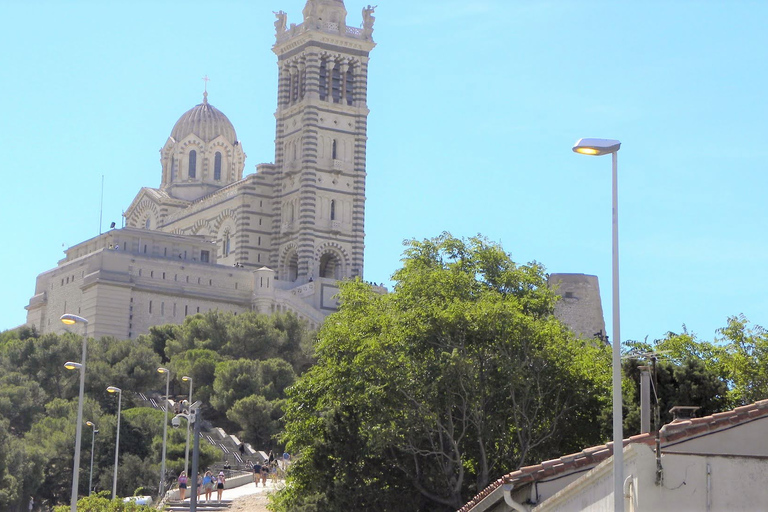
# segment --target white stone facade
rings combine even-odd
[[[75,313],[89,319],[88,335],[130,338],[145,332],[153,325],[182,322],[186,315],[215,309],[237,313],[252,310],[261,312],[292,311],[316,326],[337,307],[338,280],[363,276],[367,117],[367,69],[369,52],[373,49],[373,8],[364,8],[364,29],[347,27],[344,3],[340,0],[307,0],[303,23],[286,27],[286,13],[277,12],[275,53],[278,58],[278,97],[274,163],[260,164],[254,174],[243,176],[246,155],[230,121],[203,96],[203,102],[181,115],[161,151],[161,187],[142,189],[125,212],[125,228],[114,230],[69,248],[57,267],[38,276],[35,293],[28,306],[27,323],[44,332],[63,330],[58,318],[65,313]]]

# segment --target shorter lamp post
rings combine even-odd
[[[109,386],[106,390],[110,393],[118,393],[118,399],[117,423],[116,434],[115,457],[113,481],[112,499],[114,500],[116,496],[118,469],[119,441],[120,427],[121,403],[122,389],[113,386]]]
[[[179,418],[183,418],[187,420],[188,424],[193,423],[194,444],[192,462],[192,472],[187,474],[191,481],[190,500],[190,512],[195,512],[197,509],[197,476],[199,469],[199,442],[200,420],[200,408],[201,402],[198,401],[193,404],[188,404],[188,411],[177,414],[173,419],[173,424],[178,426]]]
[[[84,326],[81,360],[80,364],[68,362],[64,366],[69,369],[80,369],[80,380],[78,410],[76,428],[75,450],[71,496],[71,512],[76,512],[78,491],[82,425],[84,394],[85,368],[87,349],[87,330],[88,320],[82,317],[71,314],[65,314],[60,317],[60,321],[65,325],[70,326],[81,322]]]
[[[95,434],[99,433],[99,431],[94,423],[87,421],[85,425],[92,427],[92,444],[90,465],[89,488],[88,496],[90,496],[92,493],[93,462],[94,456]]]
[[[190,424],[191,423],[187,422],[187,430],[185,452],[185,475],[189,476],[188,466],[189,458],[189,444],[190,428]],[[181,381],[189,382],[189,393],[188,404],[192,405],[192,398],[193,378],[188,376],[183,376]]]
[[[165,474],[166,452],[167,429],[168,417],[169,391],[170,371],[164,367],[160,367],[156,369],[160,374],[165,374],[166,378],[166,391],[164,405],[163,440],[162,449],[161,474],[159,489],[159,496],[162,497],[163,495],[165,484]]]

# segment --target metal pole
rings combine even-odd
[[[200,423],[199,408],[192,411],[190,411],[190,415],[193,419],[194,427],[193,432],[194,436],[192,464],[192,472],[193,476],[191,493],[190,498],[190,512],[196,512],[197,500],[197,477],[199,469],[199,435]]]
[[[82,355],[80,371],[80,378],[79,397],[76,430],[75,450],[74,454],[73,475],[71,495],[71,512],[76,512],[77,506],[79,479],[79,470],[81,445],[82,423],[84,395],[84,386],[86,363],[87,341],[87,323],[84,329],[82,348]]]
[[[112,497],[113,501],[116,497],[116,494],[118,471],[119,440],[120,432],[121,399],[122,395],[122,391],[118,391],[118,403],[117,426],[116,442],[115,451],[115,458],[114,469],[113,482]]]
[[[613,453],[614,499],[614,512],[624,512],[623,483],[623,435],[622,412],[621,377],[621,348],[620,325],[619,276],[618,218],[617,154],[615,150],[612,154],[612,274],[613,342],[612,383],[613,397],[612,401],[613,413]]]
[[[92,443],[91,456],[90,467],[89,486],[89,490],[88,495],[90,496],[92,493],[93,462],[94,456],[95,434],[97,431],[95,425],[92,428]]]
[[[188,470],[189,452],[190,421],[187,421],[187,430],[185,452],[185,474],[189,477],[190,474]],[[192,403],[192,395],[193,379],[189,377],[189,386],[190,384],[189,393],[188,403],[190,407]]]
[[[166,452],[167,428],[167,422],[169,399],[169,389],[170,371],[165,370],[166,378],[166,393],[164,407],[165,412],[164,416],[163,433],[162,459],[161,466],[161,472],[159,490],[159,496],[162,498],[165,484],[165,474]]]

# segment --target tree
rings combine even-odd
[[[302,453],[291,469],[290,485],[274,502],[282,510],[297,510],[310,505],[317,510],[403,510],[404,504],[411,510],[454,510],[493,479],[532,460],[548,458],[601,441],[607,433],[600,414],[608,402],[610,385],[610,355],[605,347],[577,340],[552,314],[556,298],[547,286],[543,267],[536,263],[518,266],[501,247],[479,236],[463,241],[446,234],[434,239],[407,242],[403,268],[395,273],[395,292],[381,297],[359,280],[341,285],[339,312],[327,318],[320,332],[316,354],[319,362],[289,389],[284,437],[289,451]]]

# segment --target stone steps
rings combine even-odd
[[[221,503],[214,502],[198,502],[195,509],[200,512],[210,512],[228,510],[233,501],[223,499]],[[168,502],[165,509],[166,511],[185,512],[190,510],[190,505],[188,501],[182,503],[177,501],[175,502]]]

